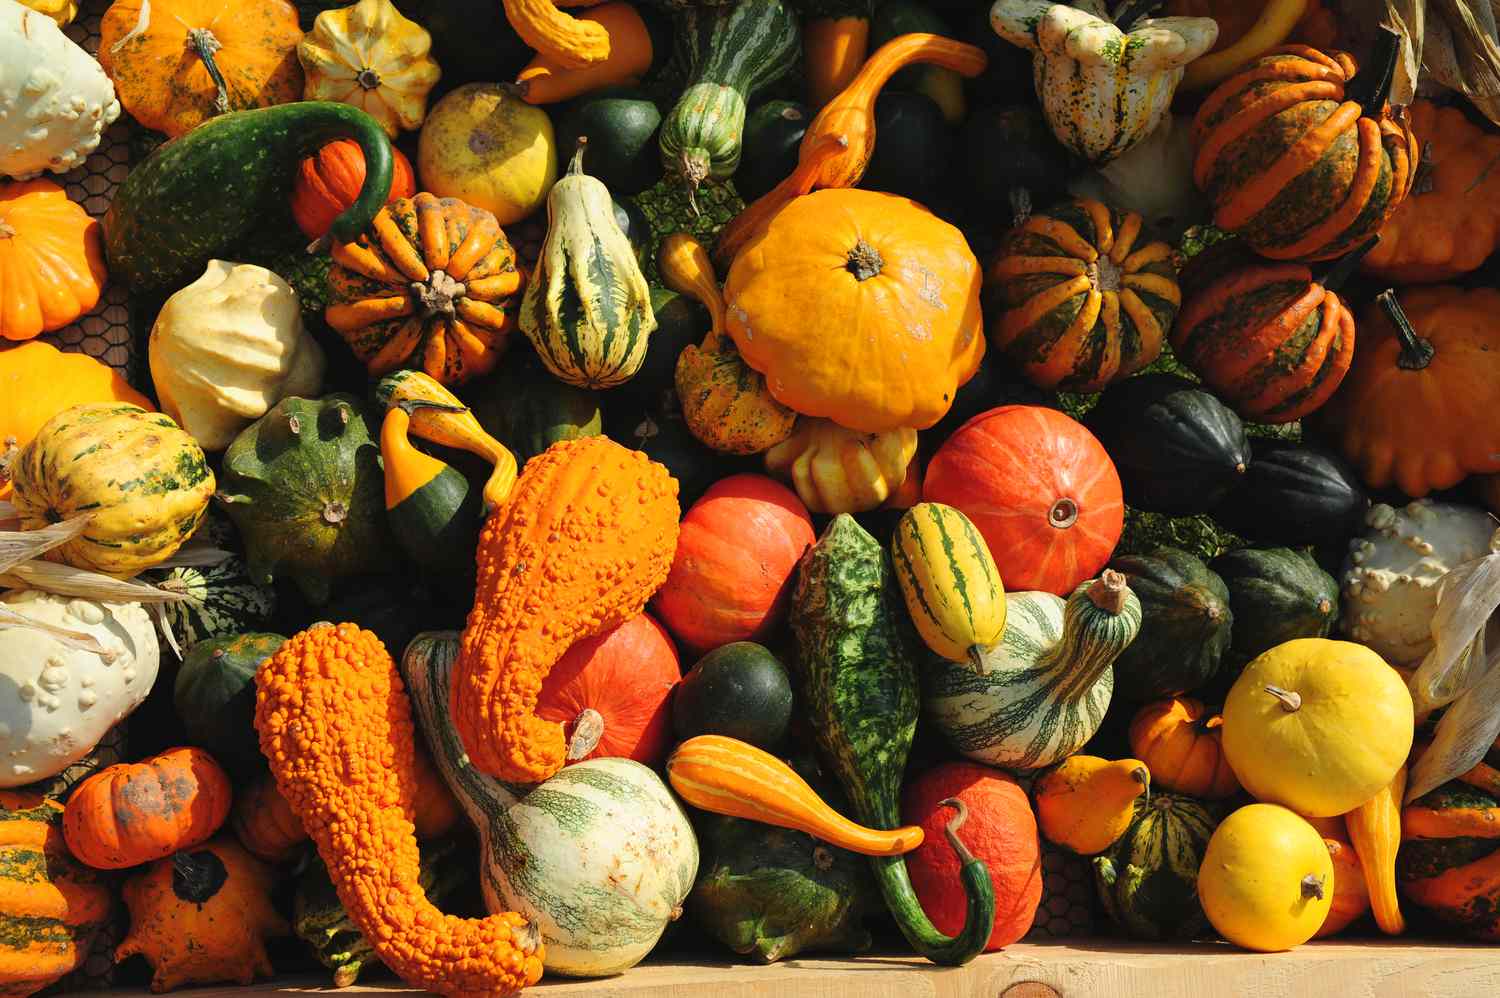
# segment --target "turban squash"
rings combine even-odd
[[[1194,120],[1195,181],[1214,203],[1216,226],[1239,235],[1260,255],[1279,260],[1335,258],[1368,240],[1411,191],[1420,146],[1403,114],[1389,111],[1385,104],[1400,38],[1387,31],[1371,65],[1356,78],[1356,63],[1348,54],[1294,45],[1276,49],[1246,66],[1214,90],[1201,106]]]
[[[860,189],[825,189],[798,198],[776,212],[735,258],[725,288],[728,330],[747,365],[765,375],[772,396],[803,415],[825,417],[851,429],[872,433],[933,426],[947,413],[958,387],[975,374],[985,350],[979,304],[980,268],[961,232],[908,199]]]

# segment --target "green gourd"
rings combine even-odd
[[[196,643],[187,653],[173,683],[173,699],[178,717],[190,742],[211,752],[215,759],[238,776],[252,772],[264,764],[254,723],[256,690],[255,677],[259,665],[274,654],[287,639],[274,633],[246,633],[212,638]]]
[[[789,100],[770,100],[750,110],[745,120],[742,158],[734,177],[734,183],[741,196],[752,201],[762,196],[791,174],[798,164],[800,145],[814,114],[803,104]]]
[[[1137,703],[1176,695],[1197,689],[1215,678],[1237,625],[1224,581],[1197,557],[1183,550],[1162,546],[1145,555],[1130,555],[1113,558],[1108,567],[1123,574],[1142,605],[1141,633],[1120,656],[1115,665],[1115,692],[1122,699]]]
[[[496,437],[514,454],[518,466],[560,441],[600,435],[602,429],[599,394],[568,385],[551,378],[536,358],[525,356],[505,364],[494,374],[461,389],[461,394],[484,429]],[[653,336],[653,342],[662,335],[659,328]]]
[[[276,614],[277,602],[275,590],[252,579],[242,558],[230,556],[214,566],[183,566],[146,572],[144,578],[161,589],[182,594],[186,600],[161,604],[157,629],[171,635],[168,647],[174,644],[183,654],[204,638],[258,630],[268,626]]]
[[[679,740],[707,734],[732,737],[774,753],[784,740],[792,716],[794,697],[786,668],[767,648],[754,642],[740,641],[721,646],[704,655],[685,675],[675,691],[672,702],[674,729]]]
[[[1192,940],[1208,933],[1209,925],[1197,897],[1196,880],[1209,841],[1222,816],[1217,810],[1193,798],[1162,792],[1135,799],[1133,817],[1125,833],[1111,848],[1093,860],[1096,886],[1101,905],[1112,922],[1130,938],[1148,940]]]

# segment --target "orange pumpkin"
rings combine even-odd
[[[239,793],[234,803],[231,822],[236,837],[244,848],[260,859],[272,863],[279,863],[292,857],[300,844],[307,840],[307,834],[295,812],[279,791],[273,778],[266,774]]]
[[[357,142],[347,139],[339,139],[325,145],[313,155],[303,160],[294,183],[291,199],[292,214],[299,228],[311,239],[319,239],[329,231],[335,218],[355,202],[364,183],[365,167],[363,154]],[[415,195],[415,183],[413,169],[407,157],[393,144],[393,174],[388,202]]]
[[[1220,799],[1232,796],[1240,790],[1240,785],[1222,750],[1222,717],[1207,710],[1201,701],[1183,697],[1149,703],[1140,709],[1131,723],[1128,737],[1133,755],[1145,762],[1155,783],[1161,788],[1208,799]]]
[[[114,0],[101,21],[98,60],[114,84],[121,104],[141,125],[176,138],[216,114],[301,100],[304,75],[295,50],[302,37],[297,8],[287,0]]]
[[[0,184],[0,340],[26,340],[67,325],[96,306],[107,277],[100,224],[69,198],[62,188],[48,179]]]
[[[933,426],[947,413],[956,391],[977,369],[986,349],[979,304],[981,273],[976,259],[959,231],[908,199],[860,189],[826,189],[797,198],[776,213],[735,258],[725,286],[728,330],[747,365],[763,374],[774,398],[803,415],[826,417],[850,429],[872,433]]]

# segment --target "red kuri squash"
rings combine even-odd
[[[904,824],[920,826],[924,833],[923,844],[906,855],[907,870],[924,912],[940,933],[955,934],[963,927],[967,904],[959,876],[959,859],[942,834],[955,812],[940,802],[953,797],[965,804],[968,815],[959,833],[973,855],[987,863],[996,901],[994,926],[985,951],[995,951],[1021,939],[1031,928],[1043,891],[1038,827],[1026,793],[1010,775],[987,766],[966,762],[953,762],[936,766],[909,784],[903,795],[902,816]]]
[[[923,491],[924,500],[952,505],[970,517],[984,538],[1010,591],[1044,591],[1067,596],[1083,581],[1096,575],[1109,559],[1123,529],[1124,507],[1119,476],[1103,446],[1083,425],[1060,411],[1038,406],[1008,405],[984,412],[965,423],[941,447],[928,465]]]
[[[613,629],[574,644],[547,675],[538,698],[536,714],[544,720],[561,724],[568,742],[568,763],[596,757],[625,757],[655,768],[664,761],[672,742],[671,697],[682,672],[673,643],[664,628],[644,612]]]
[[[302,161],[295,179],[291,200],[292,213],[298,227],[311,239],[319,239],[327,233],[335,218],[355,202],[365,179],[364,156],[357,142],[349,139],[338,139],[327,144]],[[413,168],[405,155],[394,144],[391,148],[393,161],[392,181],[388,201],[414,196],[416,192]]]
[[[808,512],[795,493],[764,475],[742,474],[726,478],[712,486],[684,515],[671,573],[652,604],[669,631],[695,656],[733,641],[760,640],[783,618],[797,564],[803,552],[816,541]]]

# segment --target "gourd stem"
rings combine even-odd
[[[1120,30],[1128,33],[1138,21],[1153,14],[1162,4],[1165,0],[1127,0],[1121,6],[1113,18],[1113,22]]]
[[[1364,117],[1378,118],[1382,113],[1390,93],[1402,39],[1400,34],[1387,27],[1382,26],[1368,68],[1358,72],[1354,81],[1346,90],[1346,99],[1360,103]]]
[[[847,258],[847,269],[860,281],[865,281],[880,274],[885,263],[878,250],[861,238],[850,251]]]
[[[1379,293],[1376,300],[1392,324],[1403,347],[1396,363],[1401,369],[1414,371],[1426,369],[1435,355],[1435,348],[1430,341],[1419,336],[1401,307],[1392,288]]]
[[[214,54],[222,48],[222,44],[208,28],[191,28],[187,34],[188,44],[196,55],[201,59],[216,88],[214,106],[217,113],[227,113],[230,109],[226,82],[214,59]]]
[[[961,866],[974,861],[974,857],[965,845],[959,838],[957,834],[967,820],[969,812],[964,802],[957,798],[948,798],[941,801],[939,805],[954,809],[956,814],[945,827],[944,834],[959,860]]]
[[[223,886],[227,879],[227,869],[218,855],[207,848],[192,853],[178,852],[172,856],[172,888],[175,895],[183,901],[200,905],[212,899]]]
[[[1293,713],[1299,710],[1302,705],[1302,699],[1299,693],[1291,691],[1272,685],[1266,685],[1263,690],[1276,697],[1281,703],[1283,710],[1289,713]]]
[[[1325,894],[1323,878],[1309,873],[1301,880],[1301,893],[1303,898],[1323,900]]]
[[[1144,796],[1147,803],[1150,803],[1150,792],[1151,788],[1150,773],[1148,769],[1144,766],[1138,766],[1131,771],[1131,778],[1144,787]]]
[[[1363,259],[1381,241],[1378,233],[1358,247],[1341,257],[1331,262],[1321,274],[1314,274],[1314,281],[1326,289],[1336,290],[1342,286],[1353,273]]]
[[[1050,526],[1059,529],[1066,529],[1072,526],[1078,520],[1079,512],[1077,504],[1071,497],[1062,497],[1055,501],[1049,511],[1048,522]]]
[[[574,720],[572,733],[567,746],[566,757],[567,761],[574,762],[587,758],[597,747],[605,731],[605,722],[602,714],[592,708],[584,708]]]
[[[379,88],[383,82],[378,72],[372,68],[365,67],[360,70],[356,76],[356,81],[360,87],[366,90],[374,90]]]
[[[1090,600],[1100,609],[1112,615],[1118,615],[1124,608],[1129,590],[1125,576],[1118,571],[1106,569],[1095,583],[1090,586],[1086,592]]]
[[[466,407],[422,399],[403,399],[397,403],[397,407],[410,416],[417,410],[432,410],[450,413],[464,413],[469,411]]]
[[[582,175],[583,171],[582,164],[583,156],[587,146],[588,138],[586,135],[580,135],[577,140],[574,153],[569,165],[568,176]]]

